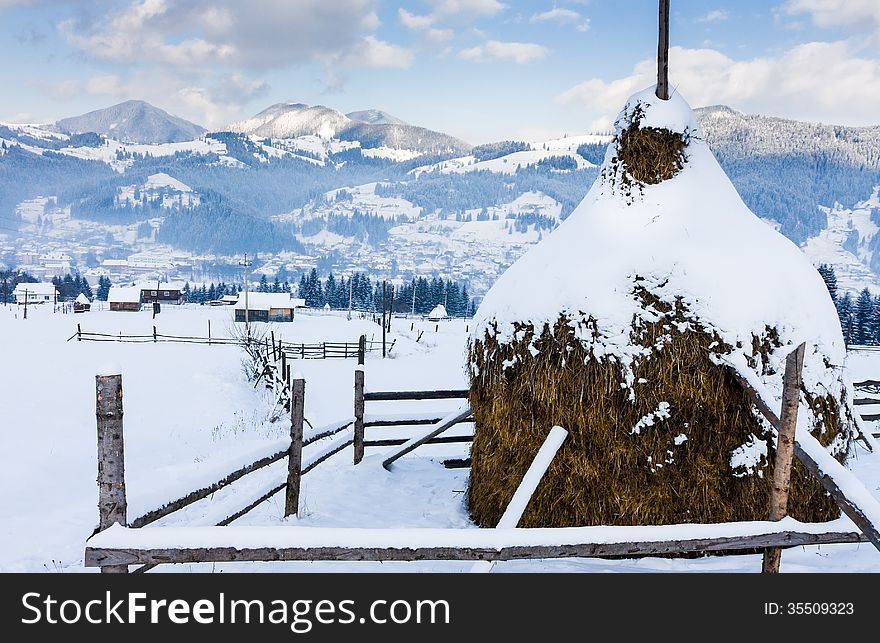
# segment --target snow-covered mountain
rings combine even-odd
[[[44,248],[73,255],[107,250],[118,256],[130,252],[195,252],[223,257],[243,250],[260,253],[267,266],[294,271],[317,264],[324,270],[367,270],[377,275],[436,274],[470,282],[477,295],[530,246],[572,212],[595,179],[610,139],[608,135],[582,135],[538,142],[504,141],[473,147],[451,136],[396,122],[378,109],[346,115],[329,107],[281,103],[219,132],[196,135],[189,141],[156,144],[120,142],[128,124],[105,114],[72,130],[101,130],[107,134],[66,134],[54,125],[0,125],[0,263],[13,264],[24,248]],[[856,128],[828,126],[744,114],[719,106],[695,110],[704,137],[749,208],[803,248],[813,262],[833,264],[843,290],[880,287],[880,127]]]
[[[760,115],[744,114],[725,105],[700,108],[694,111],[702,133],[716,155],[746,157],[756,154],[767,155],[802,155],[808,153],[819,153],[828,158],[875,168],[880,167],[880,126],[856,127],[820,124]]]
[[[340,131],[351,125],[351,120],[339,111],[323,106],[311,106],[300,103],[276,103],[250,118],[230,124],[227,130],[262,137],[285,139],[309,135],[317,135],[327,139],[333,138]]]
[[[175,143],[193,140],[202,135],[206,130],[200,126],[170,114],[161,109],[140,100],[130,100],[110,107],[93,111],[79,116],[61,119],[56,124],[59,130],[68,134],[92,132],[122,142],[142,144],[152,144]]]
[[[370,124],[399,125],[408,125],[408,123],[384,111],[376,109],[371,109],[367,110],[355,111],[345,114],[349,119]]]
[[[308,136],[317,136],[326,140],[336,139],[351,142],[358,142],[363,149],[387,148],[414,152],[407,159],[422,154],[460,154],[471,150],[471,145],[452,136],[407,124],[379,110],[351,113],[358,118],[348,116],[334,109],[320,105],[312,106],[300,103],[278,103],[245,120],[231,124],[227,130],[259,137],[278,139],[292,139]]]

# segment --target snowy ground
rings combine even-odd
[[[230,308],[168,307],[153,321],[151,313],[118,313],[102,310],[80,315],[53,314],[50,306],[29,307],[27,320],[12,306],[0,309],[0,469],[0,571],[82,571],[83,546],[96,524],[94,374],[111,362],[123,373],[129,518],[213,480],[282,444],[289,430],[286,423],[268,421],[272,399],[244,378],[241,349],[229,346],[68,342],[78,323],[87,331],[149,335],[153,325],[163,334],[206,335],[209,318],[213,336],[228,335],[232,326]],[[353,468],[349,447],[303,478],[300,519],[283,520],[283,494],[277,495],[234,524],[383,527],[471,527],[464,508],[467,470],[446,470],[439,462],[442,458],[466,456],[465,445],[442,445],[421,448],[389,472],[379,465],[386,448],[371,448],[362,464]],[[395,318],[389,340],[397,340],[387,360],[371,354],[366,367],[367,390],[464,388],[463,352],[467,322],[432,323]],[[649,559],[622,561],[579,560],[510,562],[496,565],[495,571],[757,572],[761,568],[758,555],[690,560]],[[306,417],[315,428],[352,415],[353,359],[293,362],[306,379]],[[286,478],[286,461],[280,461],[155,525],[209,525],[222,519]],[[870,544],[796,548],[783,553],[783,572],[818,571],[880,572],[880,554]],[[468,571],[472,564],[449,562],[386,563],[341,562],[163,566],[155,571]],[[274,324],[273,331],[288,341],[355,341],[360,334],[380,338],[380,327],[365,320],[346,320],[344,315],[301,314],[293,324]],[[876,496],[880,497],[880,458],[858,449],[850,466]],[[458,402],[398,403],[368,403],[367,413],[450,411]],[[849,356],[853,379],[880,379],[880,352],[859,352]],[[402,434],[406,429],[373,429],[367,439]]]

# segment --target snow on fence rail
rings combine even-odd
[[[497,561],[578,557],[638,557],[695,553],[752,550],[757,548],[864,542],[866,538],[845,519],[819,524],[801,523],[791,518],[776,521],[625,527],[584,527],[529,529],[418,528],[404,529],[285,527],[172,527],[142,530],[114,526],[92,537],[86,544],[85,565],[91,567],[112,565],[249,561],[418,561],[422,560]]]

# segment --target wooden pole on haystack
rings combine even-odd
[[[773,482],[770,506],[770,521],[777,521],[787,516],[787,506],[789,494],[791,473],[795,444],[795,437],[801,385],[801,377],[806,344],[802,344],[788,355],[784,372],[781,416],[779,422]],[[765,549],[762,568],[763,573],[779,573],[782,549],[778,548]]]
[[[658,70],[656,96],[662,100],[669,100],[668,71],[669,37],[669,24],[670,0],[660,0],[659,7],[659,29],[658,52]]]

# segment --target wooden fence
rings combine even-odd
[[[876,406],[877,410],[880,411],[880,381],[870,379],[854,383],[854,387],[858,392],[875,397],[856,397],[853,402],[854,406],[858,407],[863,406]],[[861,419],[867,422],[880,420],[880,412],[873,412],[868,411],[859,413]],[[880,438],[880,432],[872,432],[873,437]],[[880,349],[879,346],[874,348]],[[856,409],[857,413],[860,410]]]
[[[286,342],[281,340],[275,341],[273,330],[271,342],[268,335],[262,339],[251,338],[250,343],[265,345],[267,354],[273,354],[273,361],[277,361],[283,352],[287,359],[311,359],[356,358],[361,347],[360,342],[332,342],[306,343]],[[215,345],[235,345],[244,347],[249,343],[243,338],[236,338],[212,336],[208,327],[209,332],[208,336],[193,336],[160,334],[154,325],[152,334],[140,335],[117,333],[104,333],[84,331],[78,323],[76,332],[65,341],[113,342],[130,343],[177,343]],[[381,342],[366,339],[362,350],[368,353],[382,351]],[[394,342],[390,345],[393,349]]]
[[[809,433],[795,433],[803,345],[787,358],[782,413],[774,412],[760,394],[760,387],[732,371],[759,411],[778,432],[778,453],[789,449],[823,485],[858,531],[842,520],[816,524],[800,523],[785,517],[789,469],[776,462],[771,520],[763,522],[676,526],[600,527],[531,530],[519,528],[499,541],[496,530],[444,529],[377,530],[340,528],[260,528],[266,543],[254,539],[254,528],[226,527],[224,532],[205,526],[204,532],[170,527],[151,534],[149,547],[141,542],[136,529],[212,493],[242,476],[289,456],[288,479],[217,525],[226,525],[286,487],[285,514],[296,514],[300,477],[348,445],[354,445],[354,463],[362,461],[365,446],[387,446],[389,441],[365,441],[366,427],[431,424],[427,430],[403,443],[383,461],[386,468],[398,458],[424,444],[437,443],[440,434],[457,423],[472,421],[467,404],[444,418],[428,417],[431,413],[414,416],[376,416],[365,414],[366,402],[464,398],[468,391],[364,391],[363,351],[359,351],[359,364],[355,371],[354,416],[340,424],[303,434],[304,380],[294,380],[291,401],[291,446],[241,469],[212,484],[131,522],[131,527],[110,526],[114,520],[124,526],[125,494],[121,415],[121,381],[98,379],[99,475],[101,530],[86,543],[85,564],[110,572],[125,572],[131,564],[143,564],[141,571],[161,563],[318,560],[461,560],[503,560],[578,557],[635,557],[765,549],[764,572],[778,572],[779,548],[811,544],[870,542],[880,550],[880,505],[858,480],[836,460]],[[118,383],[119,413],[102,412],[101,388],[114,391]],[[332,435],[335,439],[309,458],[302,458],[302,446]],[[214,545],[205,547],[197,534],[204,533]],[[119,446],[118,452],[101,447],[102,443]],[[107,429],[114,432],[108,444]]]

